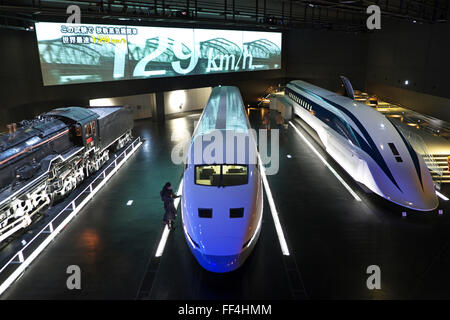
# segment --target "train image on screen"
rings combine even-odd
[[[398,205],[418,211],[430,211],[436,209],[439,203],[430,173],[423,160],[416,152],[398,129],[385,116],[374,109],[348,97],[339,95],[303,81],[296,80],[288,83],[284,93],[293,101],[294,112],[311,127],[316,131],[328,154],[336,160],[354,180],[366,187],[376,194]],[[346,87],[350,85],[346,77],[341,77]],[[353,90],[347,90],[350,97]]]
[[[246,111],[238,88],[231,86],[220,86],[213,89],[208,102],[195,129],[187,152],[188,158],[184,173],[181,206],[183,226],[186,241],[191,251],[201,266],[209,271],[219,273],[233,271],[242,265],[251,252],[259,237],[263,208],[263,193],[260,166],[254,137],[251,133]],[[202,154],[208,151],[215,139],[223,139],[222,144],[215,152],[222,155],[222,160],[208,161]],[[240,146],[236,141],[241,138],[245,143]]]
[[[32,120],[24,120],[17,124],[8,125],[9,131],[0,135],[0,243],[20,230],[29,226],[40,211],[50,205],[55,201],[63,198],[70,194],[85,178],[99,170],[102,165],[108,161],[111,152],[117,151],[126,145],[132,139],[133,117],[131,111],[121,107],[90,108],[69,107],[55,109],[39,116]]]

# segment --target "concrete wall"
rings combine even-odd
[[[432,116],[436,118],[450,122],[450,99],[431,95],[393,86],[371,82],[368,85],[368,91],[374,93],[383,100],[399,104],[423,114]]]
[[[449,79],[450,69],[450,23],[428,25],[409,22],[395,22],[382,18],[382,29],[368,34],[356,34],[332,31],[307,29],[301,30],[289,30],[286,34],[285,48],[286,79],[302,79],[333,91],[341,90],[338,76],[342,74],[348,77],[356,89],[366,90],[388,101],[399,103],[419,112],[430,115],[450,122],[450,83]],[[410,84],[404,85],[406,79]]]
[[[205,88],[201,88],[185,90],[170,91],[164,93],[165,109],[165,114],[172,114],[176,113],[203,109],[207,102],[209,98],[212,89],[210,86]]]
[[[242,72],[182,77],[175,77],[155,79],[117,81],[69,85],[43,86],[35,32],[20,31],[0,28],[0,38],[2,42],[2,50],[0,50],[0,132],[6,123],[32,118],[38,114],[58,107],[78,105],[83,106],[89,105],[89,100],[98,98],[128,96],[183,89],[198,88],[210,86],[236,84],[244,91],[247,87],[249,92],[256,92],[260,94],[270,85],[277,82],[279,78],[284,78],[284,70]],[[256,97],[251,97],[244,94],[244,98],[249,97],[256,100]]]
[[[31,118],[38,114],[56,107],[72,105],[87,105],[89,94],[81,94],[75,89],[67,86],[53,87],[43,87],[35,33],[31,32],[3,29],[0,28],[0,37],[1,41],[0,60],[0,130],[2,132],[5,124],[14,121],[18,121]]]
[[[346,75],[350,80],[355,88],[364,88],[366,75],[367,39],[367,35],[323,30],[304,29],[302,30],[289,30],[286,34],[285,49],[287,67],[286,72],[286,77],[290,79],[301,79],[325,88],[329,90],[335,91],[340,88],[340,82],[339,75]]]
[[[367,63],[367,77],[366,86],[369,92],[374,92],[385,98],[408,106],[416,111],[449,121],[450,100],[450,83],[449,79],[450,69],[450,23],[429,25],[410,22],[405,23],[393,22],[382,20],[382,29],[369,35],[369,39]],[[409,84],[405,86],[405,80],[408,80]]]
[[[283,41],[282,69],[275,71],[261,71],[200,76],[181,77],[82,84],[43,87],[35,34],[31,32],[0,29],[0,37],[6,50],[0,50],[0,84],[2,89],[0,93],[0,126],[10,122],[31,118],[38,114],[56,107],[75,105],[84,106],[89,105],[89,100],[98,98],[143,95],[161,91],[196,88],[219,85],[235,85],[240,88],[245,103],[253,104],[257,102],[256,98],[264,93],[269,86],[275,86],[285,81],[285,76],[304,79],[333,90],[339,86],[338,75],[345,74],[360,88],[364,78],[364,58],[366,54],[364,48],[364,36],[309,29],[286,32]],[[147,102],[126,100],[117,103],[131,105],[138,117],[149,115]],[[138,111],[139,105],[145,110]]]
[[[139,119],[148,118],[152,116],[151,108],[156,104],[155,94],[145,94],[143,95],[139,95],[119,97],[105,98],[96,99],[90,100],[89,105],[92,106],[128,106],[133,111],[134,119]]]
[[[172,114],[176,113],[203,109],[209,98],[212,88],[210,87],[201,88],[170,91],[164,92],[165,114]],[[90,106],[129,106],[133,112],[135,119],[152,118],[152,109],[156,102],[155,93],[150,94],[136,95],[130,96],[116,97],[93,99],[89,101]]]
[[[130,96],[182,89],[198,88],[219,85],[236,85],[241,89],[245,103],[256,103],[256,97],[261,95],[268,87],[292,79],[303,79],[334,91],[340,88],[338,76],[342,74],[347,76],[357,88],[374,92],[386,99],[410,106],[415,110],[449,121],[448,115],[450,95],[450,82],[448,78],[450,71],[450,24],[423,25],[408,23],[392,23],[382,19],[382,30],[367,34],[358,34],[312,29],[288,30],[284,34],[282,69],[275,71],[261,71],[200,76],[181,77],[55,86],[43,87],[35,34],[31,32],[1,29],[2,49],[0,53],[0,125],[2,129],[6,123],[31,118],[38,114],[56,107],[75,105],[87,106],[90,99],[109,97]],[[127,102],[135,109],[137,117],[149,115],[146,102]],[[403,80],[409,80],[410,85],[405,88]]]

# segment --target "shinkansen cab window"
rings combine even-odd
[[[247,166],[239,165],[223,165],[222,168],[222,186],[231,186],[247,184],[248,180],[248,173]]]
[[[205,165],[201,166],[195,166],[195,183],[200,185],[213,186],[219,186],[220,178],[220,169],[221,171],[220,165]]]
[[[200,185],[211,186],[234,186],[246,184],[248,183],[248,167],[245,165],[203,165],[199,166],[195,166],[195,183]]]

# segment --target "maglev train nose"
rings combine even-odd
[[[436,209],[439,204],[432,181],[423,180],[423,186],[419,185],[410,177],[406,177],[398,180],[400,189],[391,184],[388,184],[385,179],[381,184],[379,179],[377,185],[381,196],[395,203],[407,208],[419,211],[430,211]]]
[[[381,196],[395,203],[407,208],[419,211],[430,211],[436,209],[439,204],[439,201],[435,193],[434,188],[426,187],[424,185],[424,191],[421,188],[414,190],[410,188],[406,188],[404,184],[400,186],[404,188],[402,193],[399,190],[392,187],[388,188],[386,187],[380,188],[381,192]]]
[[[412,163],[409,167],[404,167],[391,168],[391,171],[395,173],[390,180],[377,164],[369,164],[369,170],[365,173],[370,173],[373,182],[372,189],[375,193],[388,200],[401,206],[418,211],[431,211],[437,208],[439,201],[436,195],[433,181],[430,174],[423,161],[419,160],[421,170],[418,174]]]
[[[439,204],[439,201],[435,195],[420,193],[418,193],[414,196],[409,197],[405,197],[398,199],[390,199],[390,200],[410,209],[421,211],[430,211],[436,209]]]

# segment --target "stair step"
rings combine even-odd
[[[425,163],[435,163],[443,166],[447,166],[448,165],[447,161],[438,161],[434,160],[434,161],[425,160]]]
[[[444,154],[440,154],[438,155],[422,155],[425,163],[430,171],[433,180],[438,182],[444,184],[450,183],[450,175],[449,166],[447,160],[450,155]]]

